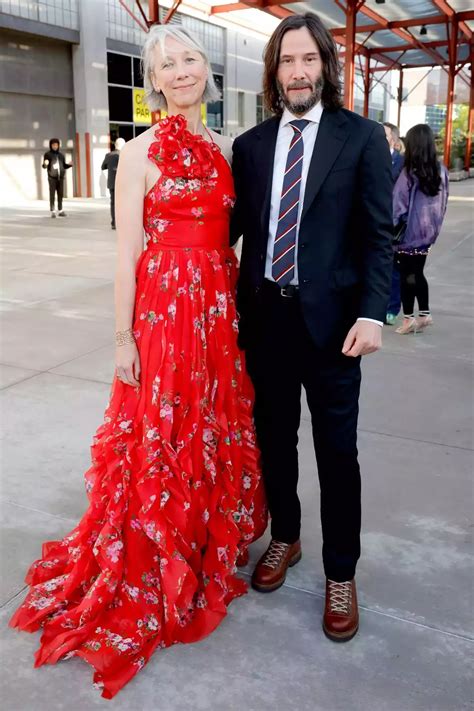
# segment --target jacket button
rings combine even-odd
[[[307,245],[307,243],[301,243],[300,246],[301,248],[305,248]]]
[[[304,279],[303,280],[303,284],[308,284],[312,281],[311,280],[306,278]]]
[[[262,252],[260,255],[260,260],[263,261],[265,257],[265,256]]]

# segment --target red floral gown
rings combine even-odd
[[[160,178],[144,199],[144,225],[148,245],[137,263],[134,332],[141,359],[141,387],[134,389],[115,379],[103,425],[97,431],[92,448],[92,465],[85,477],[90,506],[76,528],[60,541],[44,543],[41,558],[32,565],[25,580],[31,586],[26,599],[10,621],[12,626],[31,632],[43,627],[40,649],[36,653],[36,666],[79,655],[95,668],[94,681],[107,699],[112,697],[147,663],[155,648],[196,641],[211,633],[226,615],[228,602],[247,591],[246,583],[235,576],[237,555],[265,530],[266,516],[252,418],[252,390],[236,340],[237,322],[234,295],[237,268],[234,253],[228,246],[229,218],[234,199],[231,170],[217,146],[187,132],[183,116],[161,120],[148,154],[161,170]]]

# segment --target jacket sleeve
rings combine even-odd
[[[106,154],[102,163],[101,168],[102,172],[104,170],[108,170],[109,154]]]
[[[46,162],[48,159],[48,152],[46,152],[43,157],[42,167],[43,169],[47,169],[49,164],[49,161],[47,164]]]
[[[393,187],[391,157],[383,127],[377,124],[371,133],[363,151],[359,168],[362,261],[362,272],[363,278],[359,317],[385,321],[386,309],[390,295],[393,260],[392,237],[393,233],[392,212],[392,195]]]
[[[64,154],[60,153],[62,163],[65,170],[71,167],[72,167],[72,162],[71,164],[66,162],[66,160]]]
[[[407,171],[403,169],[395,185],[393,196],[393,221],[394,225],[398,224],[401,218],[408,214],[410,196],[409,193],[409,185]]]
[[[234,207],[231,219],[230,232],[230,243],[232,247],[236,243],[243,232],[243,159],[241,143],[238,138],[233,141],[233,149],[232,168],[236,198],[236,203]]]

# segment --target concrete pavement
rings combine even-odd
[[[200,643],[157,652],[149,664],[111,703],[103,700],[91,686],[91,670],[78,659],[34,671],[32,660],[38,637],[15,633],[5,624],[24,594],[23,577],[28,565],[39,556],[41,543],[64,535],[84,512],[86,504],[82,475],[89,465],[89,443],[105,409],[113,367],[113,276],[116,233],[110,231],[107,201],[66,201],[67,219],[50,220],[45,202],[3,208],[2,247],[3,312],[1,362],[3,431],[1,561],[2,707],[7,711],[88,711],[96,708],[133,709],[137,711],[288,711],[373,711],[459,711],[473,707],[472,659],[474,650],[472,512],[472,262],[474,180],[453,185],[444,231],[427,262],[435,327],[422,335],[401,337],[385,327],[383,352],[365,359],[360,425],[360,454],[363,473],[363,554],[357,574],[362,619],[359,635],[347,645],[334,645],[321,632],[324,584],[321,560],[318,490],[308,411],[304,412],[300,441],[303,514],[303,561],[290,571],[284,588],[268,596],[252,592],[231,605],[228,618],[211,637]],[[267,543],[265,539],[252,546],[251,559],[255,562]]]

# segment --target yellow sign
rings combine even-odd
[[[151,125],[151,114],[150,110],[144,100],[145,94],[144,89],[134,88],[133,91],[133,119],[134,123],[138,124],[142,124]]]

